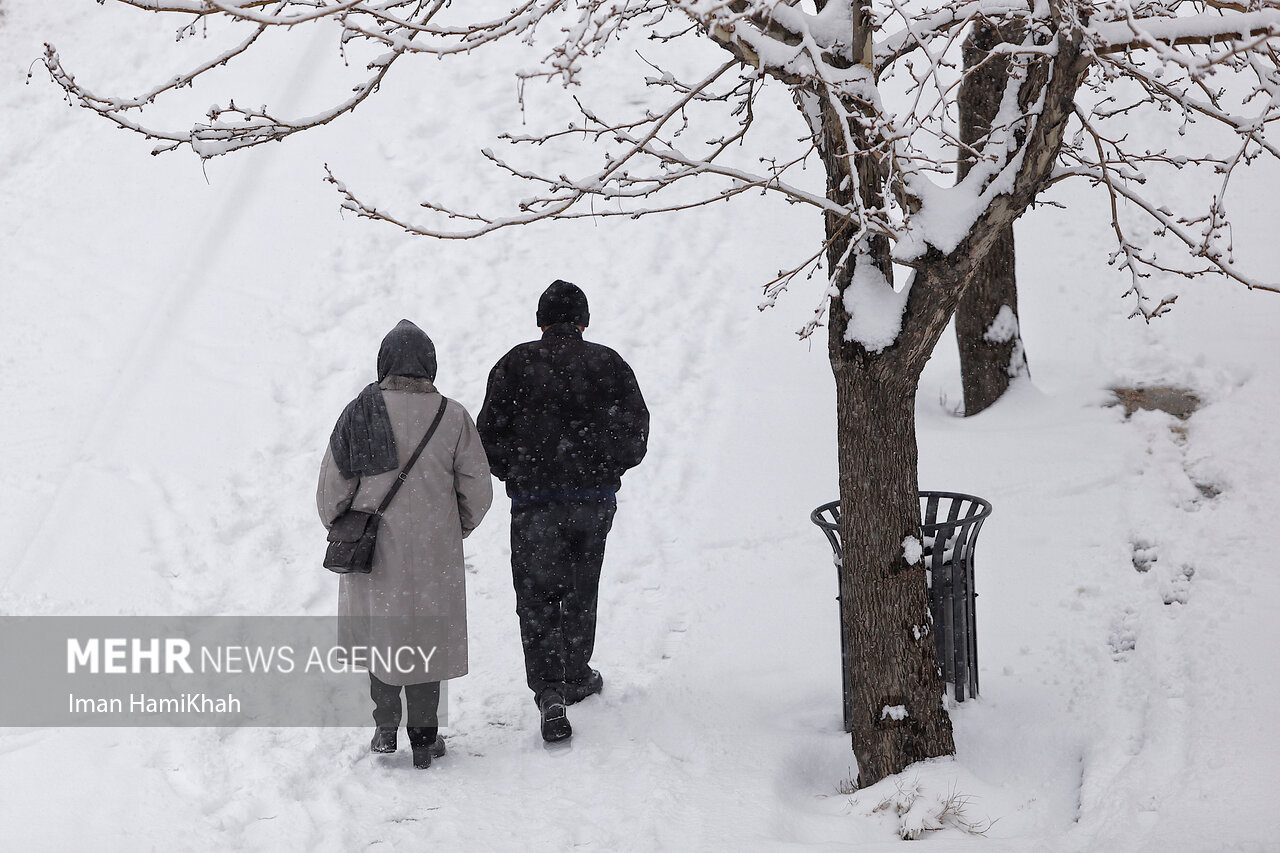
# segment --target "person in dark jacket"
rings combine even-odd
[[[513,347],[493,368],[477,425],[493,474],[504,482],[512,503],[511,540],[513,574],[528,683],[540,711],[542,735],[549,743],[566,739],[573,733],[564,708],[602,690],[603,677],[589,666],[596,634],[597,594],[607,535],[612,525],[622,474],[644,459],[650,416],[631,367],[613,349],[582,340],[590,316],[585,295],[575,284],[557,280],[541,295],[536,315],[543,338]]]

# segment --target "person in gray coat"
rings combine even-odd
[[[371,573],[344,573],[339,580],[339,646],[390,650],[419,649],[422,653],[398,655],[389,669],[375,654],[369,674],[376,729],[370,750],[383,753],[396,751],[403,687],[408,707],[407,727],[416,767],[425,768],[445,750],[438,733],[439,682],[467,674],[467,630],[463,539],[480,523],[492,502],[490,470],[475,424],[463,405],[447,399],[439,426],[386,511],[378,529]],[[317,499],[320,518],[328,529],[349,507],[373,513],[435,418],[444,398],[434,385],[437,363],[431,338],[409,320],[403,320],[383,339],[377,362],[378,382],[368,385],[344,410],[334,427],[320,472]]]

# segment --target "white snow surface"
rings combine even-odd
[[[1010,305],[1002,305],[983,336],[984,340],[993,344],[1006,343],[1018,335],[1019,328],[1017,317]]]
[[[881,719],[889,718],[895,721],[900,721],[905,719],[910,715],[904,705],[887,705],[882,708],[881,715]]]
[[[319,459],[338,410],[372,376],[378,340],[402,316],[420,323],[438,344],[441,390],[477,411],[489,366],[513,344],[533,337],[536,296],[555,277],[581,283],[592,302],[591,338],[616,348],[633,364],[654,415],[650,457],[625,479],[602,584],[596,664],[606,675],[605,693],[572,708],[573,747],[552,755],[543,748],[523,676],[502,500],[468,543],[471,673],[450,686],[449,754],[425,773],[412,770],[407,753],[373,758],[366,729],[0,729],[0,839],[5,850],[885,850],[915,832],[940,851],[1275,851],[1280,845],[1270,814],[1280,793],[1279,573],[1270,555],[1280,484],[1274,426],[1280,407],[1280,299],[1209,281],[1187,288],[1172,314],[1150,325],[1125,319],[1123,276],[1106,266],[1106,204],[1070,186],[1018,223],[1020,316],[1032,377],[980,417],[953,417],[960,395],[955,345],[945,337],[925,373],[917,400],[921,487],[976,493],[995,505],[976,548],[981,697],[951,707],[959,755],[918,765],[868,791],[846,794],[855,760],[840,725],[839,629],[830,551],[807,512],[837,494],[833,387],[823,345],[795,341],[811,300],[793,295],[761,315],[756,287],[822,238],[820,217],[755,197],[672,217],[592,221],[499,234],[483,242],[430,242],[341,215],[321,164],[367,196],[412,215],[412,200],[444,192],[480,207],[504,185],[483,169],[478,150],[511,124],[515,88],[507,72],[449,61],[402,68],[354,116],[307,137],[201,164],[188,154],[148,157],[149,145],[63,103],[39,70],[25,78],[47,39],[94,89],[133,94],[194,62],[163,21],[113,5],[0,0],[0,289],[0,396],[8,402],[0,427],[0,614],[333,614],[337,581],[319,565],[324,541],[312,500]],[[262,100],[315,113],[338,64],[331,41],[274,41],[298,47],[259,72],[272,80]],[[1280,267],[1275,200],[1280,174],[1259,170],[1232,201],[1237,255],[1261,269]],[[1184,385],[1206,402],[1188,421],[1108,406],[1111,385]],[[794,109],[772,124],[781,145],[804,133]],[[224,103],[242,77],[192,97]],[[945,806],[958,793],[965,820]]]
[[[910,292],[911,279],[898,291],[880,269],[875,266],[865,254],[859,252],[855,258],[854,273],[843,295],[844,305],[850,317],[844,334],[847,340],[860,344],[870,352],[877,353],[892,345],[901,331],[902,319]]]

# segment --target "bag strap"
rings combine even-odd
[[[435,432],[443,417],[448,400],[442,396],[440,406],[433,421],[415,450],[398,475],[388,492],[375,512],[378,517],[382,516],[403,483],[406,479],[409,471],[417,461]]]

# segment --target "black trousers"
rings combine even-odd
[[[408,707],[407,729],[411,745],[418,746],[428,745],[435,741],[438,733],[438,711],[440,695],[440,681],[407,685],[403,689]],[[402,718],[401,687],[384,683],[370,672],[370,695],[374,703],[373,717],[378,728],[395,729],[399,727]]]
[[[589,663],[594,649],[598,590],[606,540],[617,506],[612,497],[606,500],[513,504],[511,525],[512,569],[525,659],[527,682],[536,699],[550,687],[562,691],[565,685],[583,683],[590,675]]]

